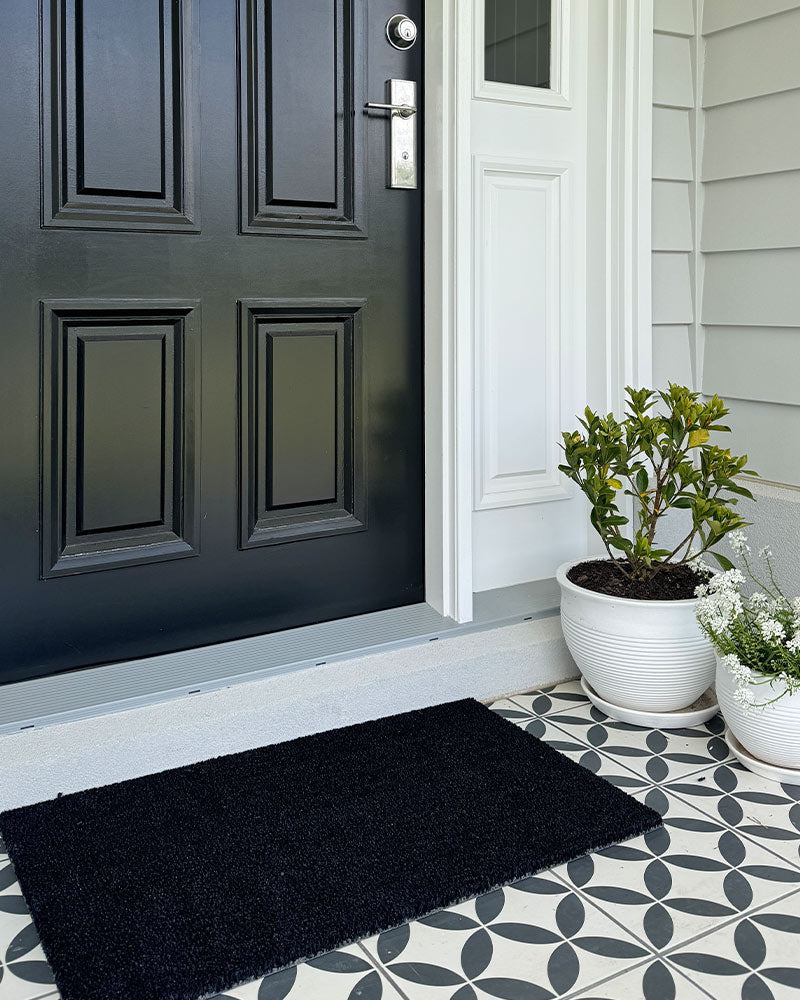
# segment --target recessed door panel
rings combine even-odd
[[[196,520],[196,408],[199,402],[196,386],[195,344],[198,334],[196,303],[116,302],[44,302],[42,309],[42,415],[43,498],[42,511],[43,578],[196,554],[197,529]]]
[[[334,501],[337,493],[338,433],[337,395],[343,391],[337,365],[337,330],[332,329],[316,332],[311,328],[300,328],[269,334],[269,346],[267,380],[269,405],[269,446],[270,459],[267,471],[270,506],[276,508]]]
[[[362,330],[363,301],[331,303],[248,301],[241,303],[242,347],[240,362],[241,542],[243,547],[273,544],[293,538],[322,536],[365,529],[365,482],[363,461]]]
[[[352,0],[308,0],[300,5],[294,0],[240,0],[241,228],[246,233],[327,236],[363,236],[363,199],[364,116],[355,106],[355,92],[363,77],[364,64],[354,61],[355,48],[362,43],[364,10]]]
[[[43,100],[42,128],[43,218],[44,226],[113,229],[193,229],[195,222],[193,125],[194,103],[192,0],[132,0],[121,5],[103,0],[43,0],[41,81]]]

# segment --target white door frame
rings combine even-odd
[[[442,614],[463,622],[472,619],[473,395],[473,227],[470,128],[473,87],[474,0],[425,0],[425,279],[425,528],[426,600]],[[607,43],[603,52],[606,94],[592,96],[593,142],[604,145],[605,175],[591,178],[595,201],[602,206],[601,217],[590,226],[590,237],[603,243],[604,273],[590,277],[589,299],[594,317],[588,330],[593,360],[601,359],[606,371],[606,398],[589,400],[598,407],[618,410],[626,384],[651,382],[650,237],[653,0],[610,0],[591,4],[591,18],[599,18],[598,31]]]

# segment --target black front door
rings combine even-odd
[[[396,11],[394,0],[46,0],[6,0],[0,33],[2,296],[0,323],[2,486],[0,538],[0,681],[8,682],[76,667],[151,655],[419,601],[423,598],[422,509],[421,190],[387,188],[387,112],[364,113],[365,102],[384,102],[389,79],[421,80],[421,43],[402,51],[387,41],[386,22]],[[406,13],[419,24],[422,0],[407,0]]]

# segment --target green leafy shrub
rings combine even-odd
[[[721,421],[729,412],[719,397],[701,401],[700,394],[671,383],[667,391],[626,388],[626,414],[620,422],[611,414],[602,417],[587,407],[578,430],[563,433],[564,463],[558,467],[583,491],[591,506],[590,519],[612,560],[627,577],[636,580],[650,579],[668,565],[691,563],[709,551],[726,570],[732,567],[731,561],[711,550],[725,535],[748,524],[735,510],[739,495],[753,499],[749,490],[733,479],[740,474],[757,475],[746,468],[747,456],[732,457],[730,451],[709,443],[711,433],[731,431]],[[655,547],[658,522],[673,508],[690,511],[691,528],[674,549]],[[622,497],[630,498],[636,530],[627,530],[631,520],[621,508],[629,505]]]

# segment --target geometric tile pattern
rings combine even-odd
[[[576,681],[493,702],[492,709],[509,721],[662,813],[663,828],[471,900],[225,993],[224,1000],[555,1000],[780,1000],[800,997],[800,787],[770,783],[742,768],[729,753],[720,716],[699,727],[663,732],[613,722],[588,702]],[[50,972],[9,861],[0,840],[0,1000],[57,999]]]

